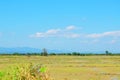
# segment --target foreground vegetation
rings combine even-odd
[[[2,55],[1,57],[0,55],[0,76],[2,76],[0,80],[7,80],[8,77],[10,77],[8,80],[12,79],[11,80],[40,80],[41,77],[42,79],[41,73],[39,72],[41,68],[43,65],[43,72],[46,71],[48,72],[46,73],[42,73],[42,75],[48,75],[45,77],[49,80],[120,80],[120,56],[101,56],[103,55],[99,56],[67,56],[63,55],[55,56],[27,56],[23,55],[19,56],[11,55],[11,56],[6,55]],[[36,68],[30,68],[34,66],[36,66]],[[18,77],[20,79],[17,79]],[[45,70],[44,68],[45,66]],[[36,72],[37,70],[38,72]],[[45,78],[43,79],[45,80]],[[16,77],[17,75],[17,78]],[[28,76],[30,77],[27,77]],[[34,79],[33,78],[34,76]],[[26,79],[23,79],[24,78]]]
[[[40,65],[34,65],[32,63],[28,64],[24,65],[26,64],[18,65],[13,66],[6,71],[4,71],[6,70],[0,71],[0,80],[50,80],[50,79],[46,71],[46,68],[44,66]]]

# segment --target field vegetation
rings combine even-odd
[[[0,80],[120,80],[120,56],[116,56],[102,55],[101,56],[95,55],[89,56],[85,56],[61,55],[52,55],[44,56],[34,55],[27,56],[29,55],[1,55],[0,58]]]

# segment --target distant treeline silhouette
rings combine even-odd
[[[47,56],[60,55],[64,55],[68,56],[66,55],[71,56],[99,56],[97,55],[101,56],[99,55],[105,55],[118,56],[119,55],[120,57],[120,53],[110,53],[107,51],[104,53],[96,54],[98,53],[82,53],[78,52],[66,53],[47,53],[47,51],[43,51],[45,52],[37,53],[19,53],[17,52],[9,54],[10,53],[1,53],[0,55],[20,55],[33,56],[31,55],[36,56],[34,55],[43,56]]]

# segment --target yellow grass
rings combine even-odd
[[[26,64],[30,63],[37,64],[42,64],[47,67],[47,70],[49,74],[52,79],[53,80],[120,80],[120,56],[46,56],[48,57],[40,56],[33,56],[29,57],[25,56],[0,56],[0,70],[5,71],[3,70],[7,70],[10,66],[11,67],[15,65]]]

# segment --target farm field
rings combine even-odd
[[[31,57],[25,56],[0,56],[0,71],[4,71],[5,70],[7,71],[8,68],[13,66],[16,65],[23,64],[25,65],[31,63],[35,65],[37,64],[41,64],[45,66],[46,66],[47,70],[48,74],[49,73],[52,80],[120,80],[120,56],[46,56],[48,57],[42,56],[29,56]]]

